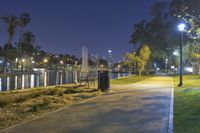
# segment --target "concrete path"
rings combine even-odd
[[[139,82],[135,84],[120,86],[113,86],[113,93],[98,97],[87,102],[73,106],[69,108],[53,113],[41,118],[28,122],[22,124],[13,128],[8,129],[3,131],[2,133],[167,133],[168,128],[169,114],[170,101],[171,97],[172,79],[168,77],[154,77],[147,80]]]

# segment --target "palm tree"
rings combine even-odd
[[[11,47],[11,42],[14,36],[15,32],[16,29],[19,23],[18,24],[18,20],[16,16],[5,16],[0,18],[4,21],[2,22],[5,22],[7,25],[7,31],[9,35],[7,45],[8,45],[7,49],[10,49]]]
[[[21,28],[21,30],[19,38],[19,46],[20,48],[19,49],[21,53],[21,39],[25,28],[31,21],[30,15],[26,12],[25,12],[21,14],[19,18],[19,24]]]
[[[25,28],[31,21],[30,15],[26,12],[25,12],[21,14],[19,18],[19,25],[21,28],[20,37],[19,35],[18,49],[18,55],[20,58],[21,52],[21,39],[23,35],[24,30]],[[18,65],[18,60],[17,62],[17,67]]]
[[[35,35],[31,32],[25,32],[22,34],[21,41],[21,52],[26,55],[32,55],[35,49],[34,42],[35,44]]]

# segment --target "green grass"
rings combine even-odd
[[[117,79],[111,80],[111,85],[125,85],[135,83],[149,78],[153,76],[140,76],[142,77],[136,76],[129,76],[131,77],[126,77]]]
[[[177,86],[179,82],[179,77],[177,76],[174,77],[174,85],[175,89],[174,100],[174,132],[177,133],[200,133],[200,80],[199,76],[193,75],[184,75],[183,78],[184,87],[180,88],[177,87]]]

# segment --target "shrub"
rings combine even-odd
[[[66,94],[67,94],[80,93],[84,91],[80,89],[76,89],[70,88],[71,89],[67,89],[63,92]]]
[[[56,89],[50,89],[46,91],[46,95],[56,95],[59,91]]]
[[[49,107],[50,101],[47,99],[43,99],[43,102],[38,103],[34,103],[32,106],[32,107],[30,111],[32,112],[36,112],[40,110],[41,109],[47,109]]]
[[[63,91],[59,91],[58,96],[63,96]]]
[[[20,95],[15,98],[15,102],[18,103],[23,102],[29,99],[31,96],[27,94],[22,94],[24,95]]]
[[[1,108],[10,104],[12,100],[11,98],[3,96],[0,96],[0,108]]]
[[[32,107],[33,108],[29,111],[36,112],[38,111],[38,105],[37,104],[33,104]]]
[[[42,95],[43,94],[40,90],[39,92],[32,92],[31,94],[31,98],[36,98]]]

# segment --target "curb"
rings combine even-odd
[[[174,84],[172,81],[172,85],[171,96],[170,108],[169,117],[169,122],[168,129],[168,133],[173,133],[173,127],[174,129],[173,125],[173,121],[174,109]]]

